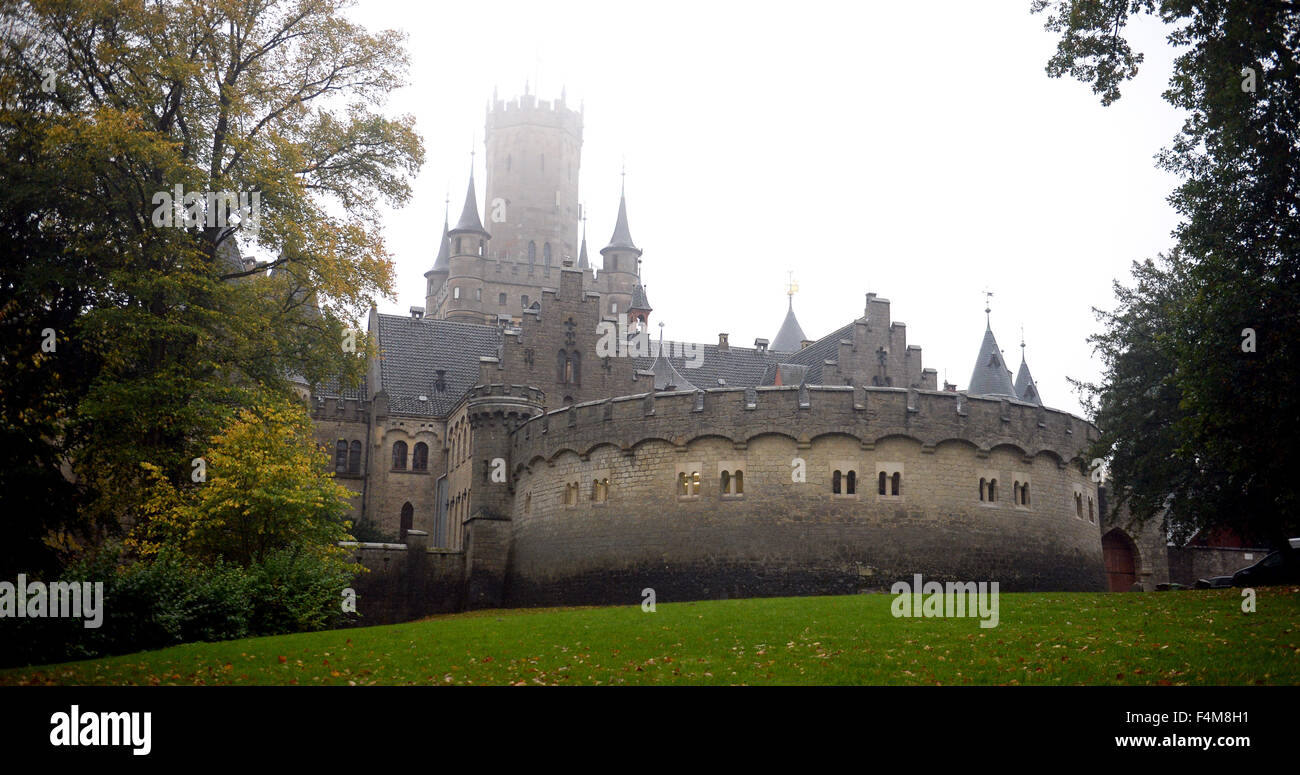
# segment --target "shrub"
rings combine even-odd
[[[263,635],[308,631],[337,625],[342,622],[341,591],[351,584],[359,569],[333,553],[324,554],[293,549],[282,549],[268,553],[263,560],[249,568],[250,625],[254,634]]]

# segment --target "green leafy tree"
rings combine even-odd
[[[1046,28],[1060,34],[1057,50],[1046,67],[1051,77],[1069,75],[1090,84],[1105,105],[1120,98],[1122,84],[1136,74],[1143,58],[1124,37],[1128,20],[1139,14],[1155,15],[1170,28],[1168,41],[1180,51],[1164,98],[1187,114],[1180,134],[1157,156],[1158,164],[1183,179],[1169,200],[1181,217],[1170,256],[1134,265],[1132,288],[1117,286],[1118,310],[1099,314],[1109,329],[1092,339],[1105,363],[1101,381],[1080,386],[1103,433],[1093,455],[1110,458],[1118,505],[1127,505],[1136,521],[1165,516],[1174,533],[1185,536],[1200,528],[1227,527],[1287,549],[1286,538],[1300,533],[1300,489],[1293,465],[1300,455],[1300,214],[1300,4],[1283,0],[1193,2],[1189,0],[1033,0],[1032,11],[1046,14]]]
[[[381,113],[387,93],[402,85],[407,62],[400,33],[371,33],[345,18],[347,3],[334,0],[217,0],[198,4],[184,0],[0,0],[0,254],[0,443],[0,497],[11,537],[0,557],[6,567],[37,564],[52,532],[91,537],[143,519],[152,480],[140,463],[149,463],[176,487],[188,480],[192,463],[231,414],[265,392],[288,394],[290,379],[358,381],[364,367],[365,337],[350,351],[348,334],[378,295],[391,295],[392,264],[379,232],[376,206],[403,203],[424,154],[411,117],[389,118]],[[245,196],[245,212],[221,217],[219,191]],[[47,329],[58,337],[55,351],[43,349]],[[195,205],[182,196],[214,194]]]
[[[330,454],[313,440],[311,420],[300,402],[272,399],[238,411],[226,427],[213,437],[211,447],[203,457],[203,481],[177,486],[162,476],[156,465],[144,464],[159,478],[144,511],[146,516],[134,529],[128,542],[144,558],[170,547],[189,560],[204,564],[221,560],[246,567],[265,561],[273,552],[289,549],[347,562],[347,552],[336,543],[351,539],[347,517],[352,492],[337,482],[329,472]]]

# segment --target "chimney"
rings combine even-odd
[[[721,352],[729,352],[728,333],[719,333],[718,348]]]
[[[409,311],[412,319],[418,320],[424,318],[425,308],[421,306],[412,306]]]

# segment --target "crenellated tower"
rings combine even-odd
[[[485,128],[486,162],[486,227],[494,234],[489,258],[548,265],[559,268],[567,261],[577,266],[579,205],[578,187],[583,124],[582,112],[568,108],[563,90],[558,100],[542,101],[527,93],[510,102],[494,99],[487,111]]]

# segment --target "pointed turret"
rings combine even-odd
[[[488,240],[491,236],[484,228],[478,212],[473,172],[471,171],[464,207],[457,225],[448,232],[450,236],[474,234]]]
[[[789,305],[786,317],[778,333],[771,343],[769,348],[774,352],[795,352],[801,349],[806,337],[793,311],[791,294],[789,298]]]
[[[1022,361],[1015,379],[1014,387],[1017,395],[1021,400],[1041,406],[1043,405],[1037,386],[1031,375],[1024,352],[1025,344],[1022,337],[1021,347],[1022,351]]]
[[[432,268],[424,274],[426,278],[426,299],[425,308],[430,317],[436,316],[438,294],[445,284],[450,270],[450,260],[451,244],[449,236],[448,214],[449,200],[445,202],[444,219],[444,226],[438,251]]]
[[[638,322],[642,328],[648,324],[648,316],[652,311],[645,288],[638,280],[633,290],[628,312],[629,323]]]
[[[672,364],[663,343],[663,324],[661,321],[660,328],[659,345],[655,360],[650,369],[654,376],[654,387],[655,391],[672,390],[695,390],[699,389],[683,376]]]
[[[583,229],[578,267],[580,269],[586,270],[590,268],[587,249],[586,228],[586,220],[584,214],[583,221]]]
[[[625,251],[634,252],[638,258],[643,253],[634,243],[630,235],[627,216],[625,192],[621,192],[619,209],[615,228],[609,244],[600,251],[603,256],[612,251]]]
[[[999,349],[990,324],[986,329],[967,391],[971,395],[999,396],[1013,398],[1019,398],[1012,381],[1011,373],[1005,364],[1001,350]]]
[[[436,257],[435,262],[431,271],[436,272],[449,270],[450,249],[451,249],[449,233],[449,227],[447,215],[445,213],[444,222],[444,227],[441,238],[439,250]]]

